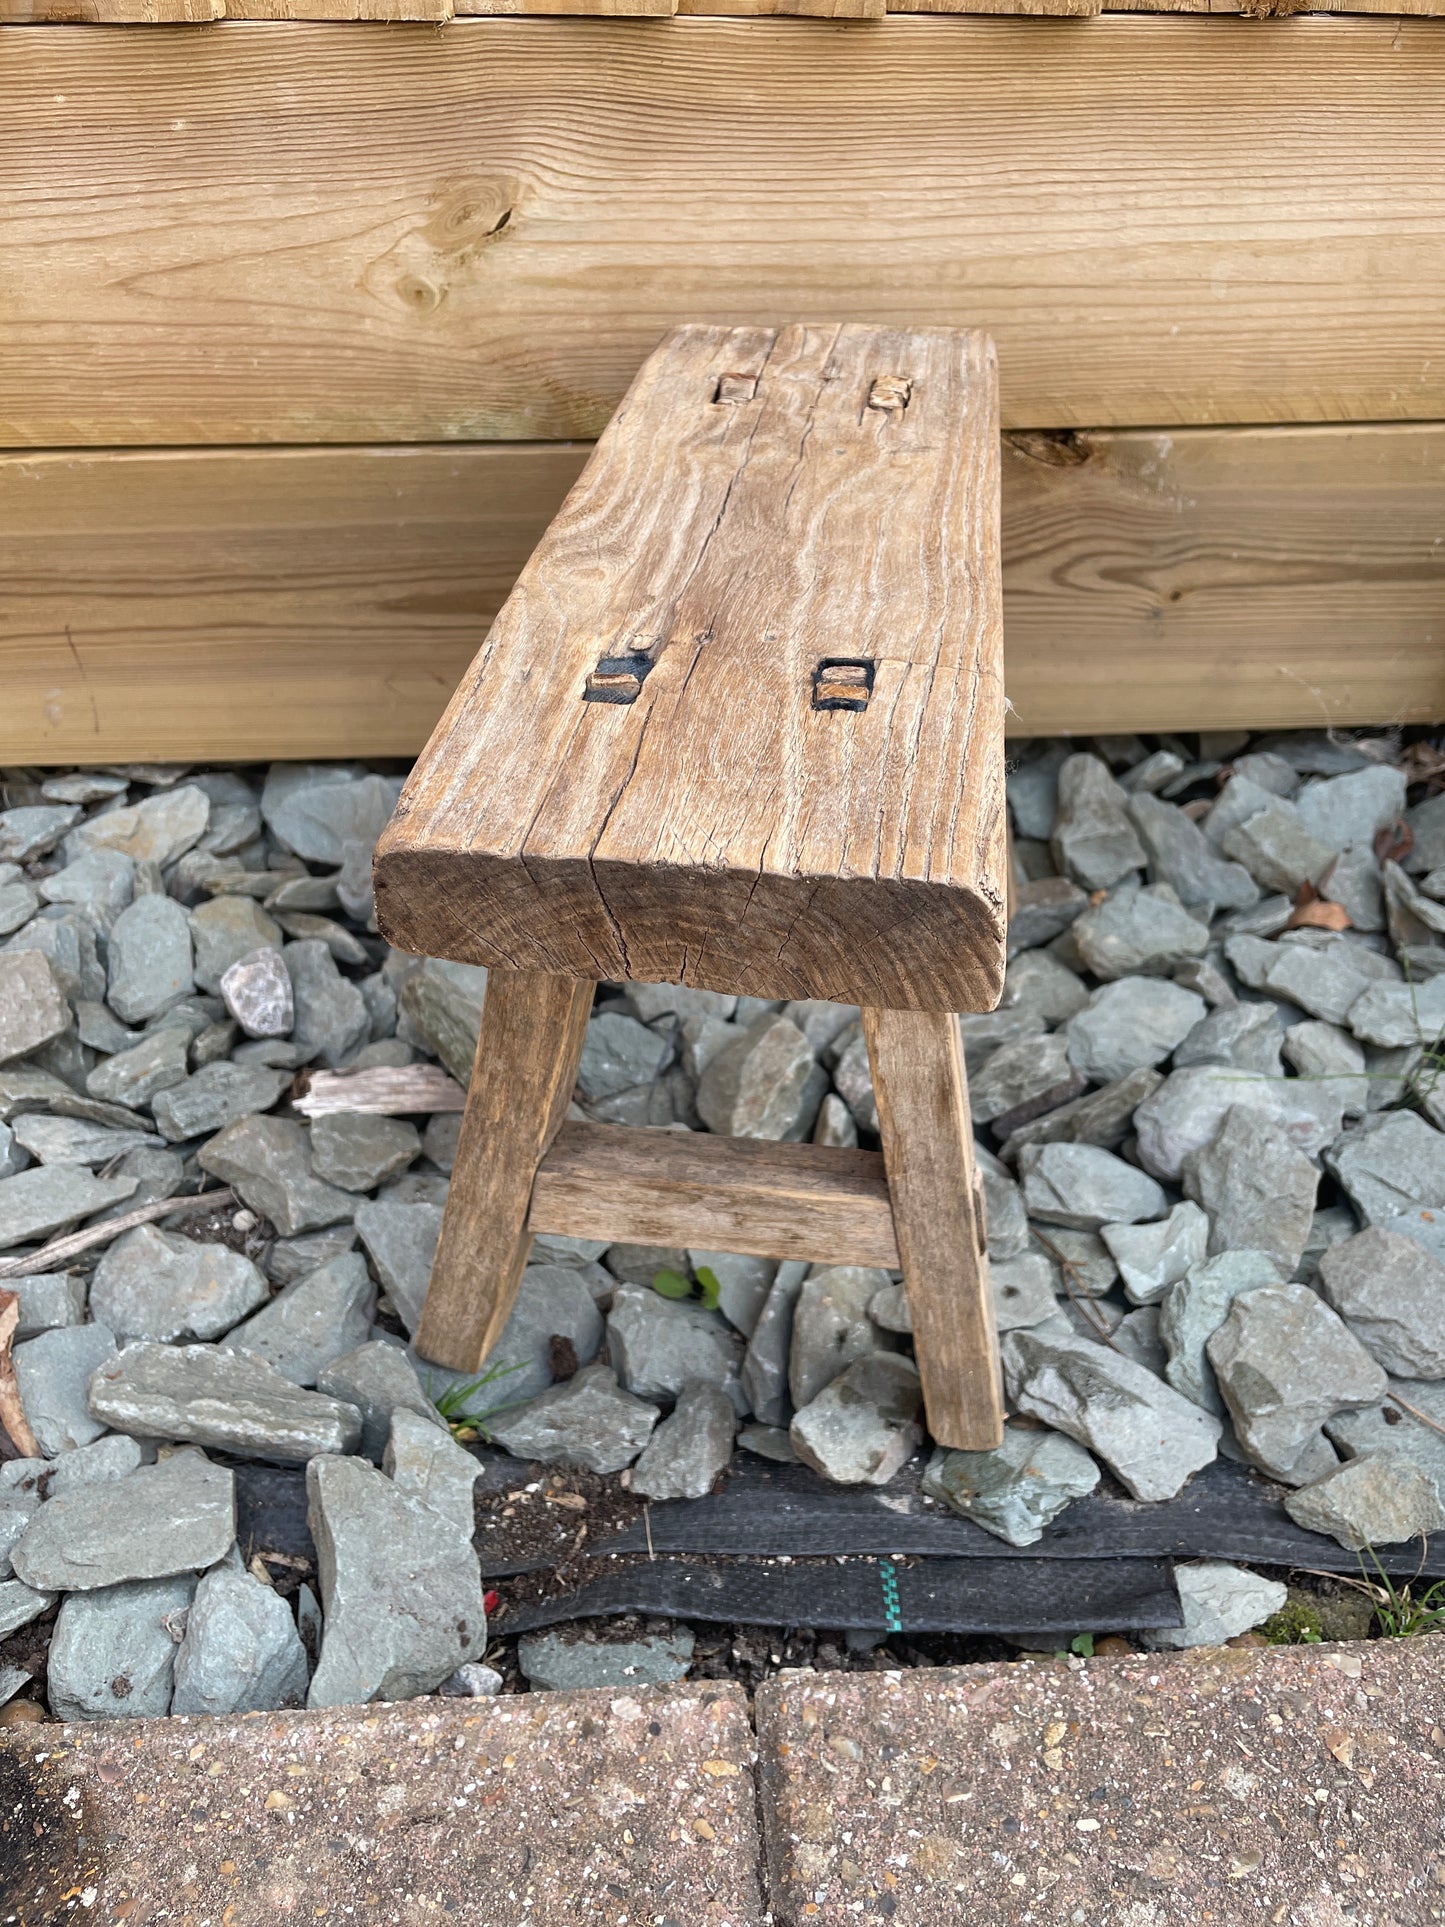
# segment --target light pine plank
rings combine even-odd
[[[1003,1437],[1003,1405],[994,1308],[990,1289],[982,1197],[976,1170],[962,1047],[957,1018],[951,1014],[865,1009],[862,1014],[905,1287],[930,1433],[944,1447],[982,1451],[997,1448]]]
[[[598,433],[644,356],[676,321],[860,320],[900,326],[976,325],[998,341],[1008,426],[1422,419],[1445,417],[1445,144],[1424,137],[1445,100],[1445,36],[1431,22],[1311,17],[1280,21],[1105,16],[1095,21],[895,16],[867,31],[829,20],[684,19],[643,32],[630,20],[476,20],[371,33],[364,23],[295,23],[282,35],[239,21],[210,36],[90,29],[9,37],[4,48],[6,344],[0,360],[0,445],[40,446],[555,437]]]
[[[996,375],[989,341],[970,332],[796,327],[777,331],[681,328],[649,360],[532,559],[408,782],[376,853],[377,916],[392,942],[412,951],[607,978],[678,982],[751,995],[823,997],[927,1009],[990,1008],[1001,986],[1004,864]],[[853,709],[817,699],[819,666],[842,658],[867,663],[873,692]],[[649,658],[628,702],[585,700],[596,665]]]
[[[462,16],[517,16],[670,17],[676,10],[673,0],[457,0],[456,13]]]
[[[511,1312],[533,1237],[526,1219],[536,1170],[563,1122],[572,1093],[595,989],[591,982],[500,970],[489,974],[474,1066],[439,1240],[415,1344],[421,1356],[458,1371],[475,1371],[499,1337]]]
[[[0,24],[133,25],[208,24],[225,18],[228,10],[226,0],[0,0]]]
[[[212,757],[413,755],[421,748],[517,574],[580,471],[588,450],[577,445],[182,451],[0,457],[0,762],[25,763]],[[1005,679],[1015,734],[1434,721],[1445,717],[1445,427],[1428,425],[1005,437],[1002,468]]]
[[[834,19],[883,19],[887,10],[883,0],[677,0],[677,14],[692,16],[746,18],[781,17],[808,17]]]
[[[898,1254],[883,1159],[873,1152],[574,1122],[564,1124],[537,1172],[529,1220],[530,1231],[660,1245],[680,1245],[818,1262],[897,1266]]]
[[[410,22],[439,22],[451,20],[453,12],[452,0],[224,0],[227,19],[253,21]]]

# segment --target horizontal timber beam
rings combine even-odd
[[[517,573],[587,457],[578,444],[0,455],[0,762],[46,764],[116,759],[410,756],[419,751]],[[1445,720],[1445,426],[1429,425],[1005,436],[1002,467],[1006,682],[1013,734]]]
[[[883,1157],[868,1151],[573,1122],[564,1125],[536,1174],[528,1223],[531,1232],[648,1244],[697,1247],[779,1258],[897,1267],[899,1259]]]
[[[890,19],[457,19],[448,25],[223,21],[215,27],[71,27],[7,34],[0,49],[6,124],[0,255],[6,262],[0,445],[35,447],[560,438],[598,433],[640,363],[674,322],[847,321],[984,327],[998,343],[1006,426],[1445,418],[1445,143],[1423,137],[1445,98],[1445,26],[1429,20],[1314,16],[1275,20],[1109,15],[1087,20],[893,15]]]

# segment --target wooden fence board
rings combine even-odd
[[[0,457],[0,762],[156,757],[415,754],[587,452],[578,445],[90,453]],[[1445,707],[1445,424],[1005,437],[1003,472],[1006,677],[1015,733],[1439,720]]]
[[[1445,143],[1427,137],[1445,110],[1445,28],[1432,22],[1314,17],[1277,21],[1107,16],[1093,20],[897,17],[886,20],[477,20],[430,26],[223,22],[217,28],[19,32],[0,39],[6,154],[0,249],[6,264],[0,444],[15,446],[545,438],[596,433],[644,356],[675,321],[864,320],[903,326],[982,325],[998,339],[1007,425],[1445,418]]]

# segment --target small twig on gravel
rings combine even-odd
[[[1445,1426],[1430,1417],[1424,1412],[1395,1393],[1391,1392],[1387,1395],[1392,1402],[1411,1417],[1445,1438]]]
[[[307,1117],[342,1114],[402,1115],[412,1113],[462,1112],[465,1105],[466,1091],[438,1065],[421,1063],[403,1067],[375,1067],[357,1072],[303,1071],[292,1087],[292,1102],[296,1112]]]
[[[1035,1226],[1030,1226],[1032,1234],[1059,1265],[1063,1284],[1067,1295],[1086,1322],[1090,1324],[1102,1342],[1118,1352],[1102,1319],[1095,1314],[1091,1301],[1075,1292],[1070,1275],[1078,1270],[1077,1264],[1066,1257],[1057,1245]]]
[[[42,1455],[24,1413],[14,1367],[11,1348],[19,1317],[19,1297],[15,1292],[0,1290],[0,1423],[18,1455],[24,1458],[37,1458]]]
[[[653,1545],[650,1516],[650,1504],[644,1503],[644,1519],[648,1556],[650,1561],[655,1562],[656,1557]]]
[[[153,1201],[119,1217],[64,1236],[33,1252],[18,1257],[0,1260],[0,1278],[30,1275],[54,1269],[89,1249],[108,1242],[125,1231],[168,1216],[201,1208],[212,1209],[223,1207],[235,1202],[235,1193],[229,1188],[218,1189]]]

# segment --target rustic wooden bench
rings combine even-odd
[[[425,1357],[475,1370],[507,1321],[534,1232],[902,1267],[931,1431],[942,1444],[987,1449],[1002,1436],[996,1343],[957,1011],[992,1009],[1002,989],[1006,916],[997,390],[993,346],[982,333],[849,327],[680,328],[648,359],[505,605],[404,790],[376,856],[376,914],[389,940],[407,950],[486,964],[491,973],[448,1205],[417,1343]],[[884,1153],[565,1121],[597,980],[675,983],[763,998],[826,998],[861,1005]]]

